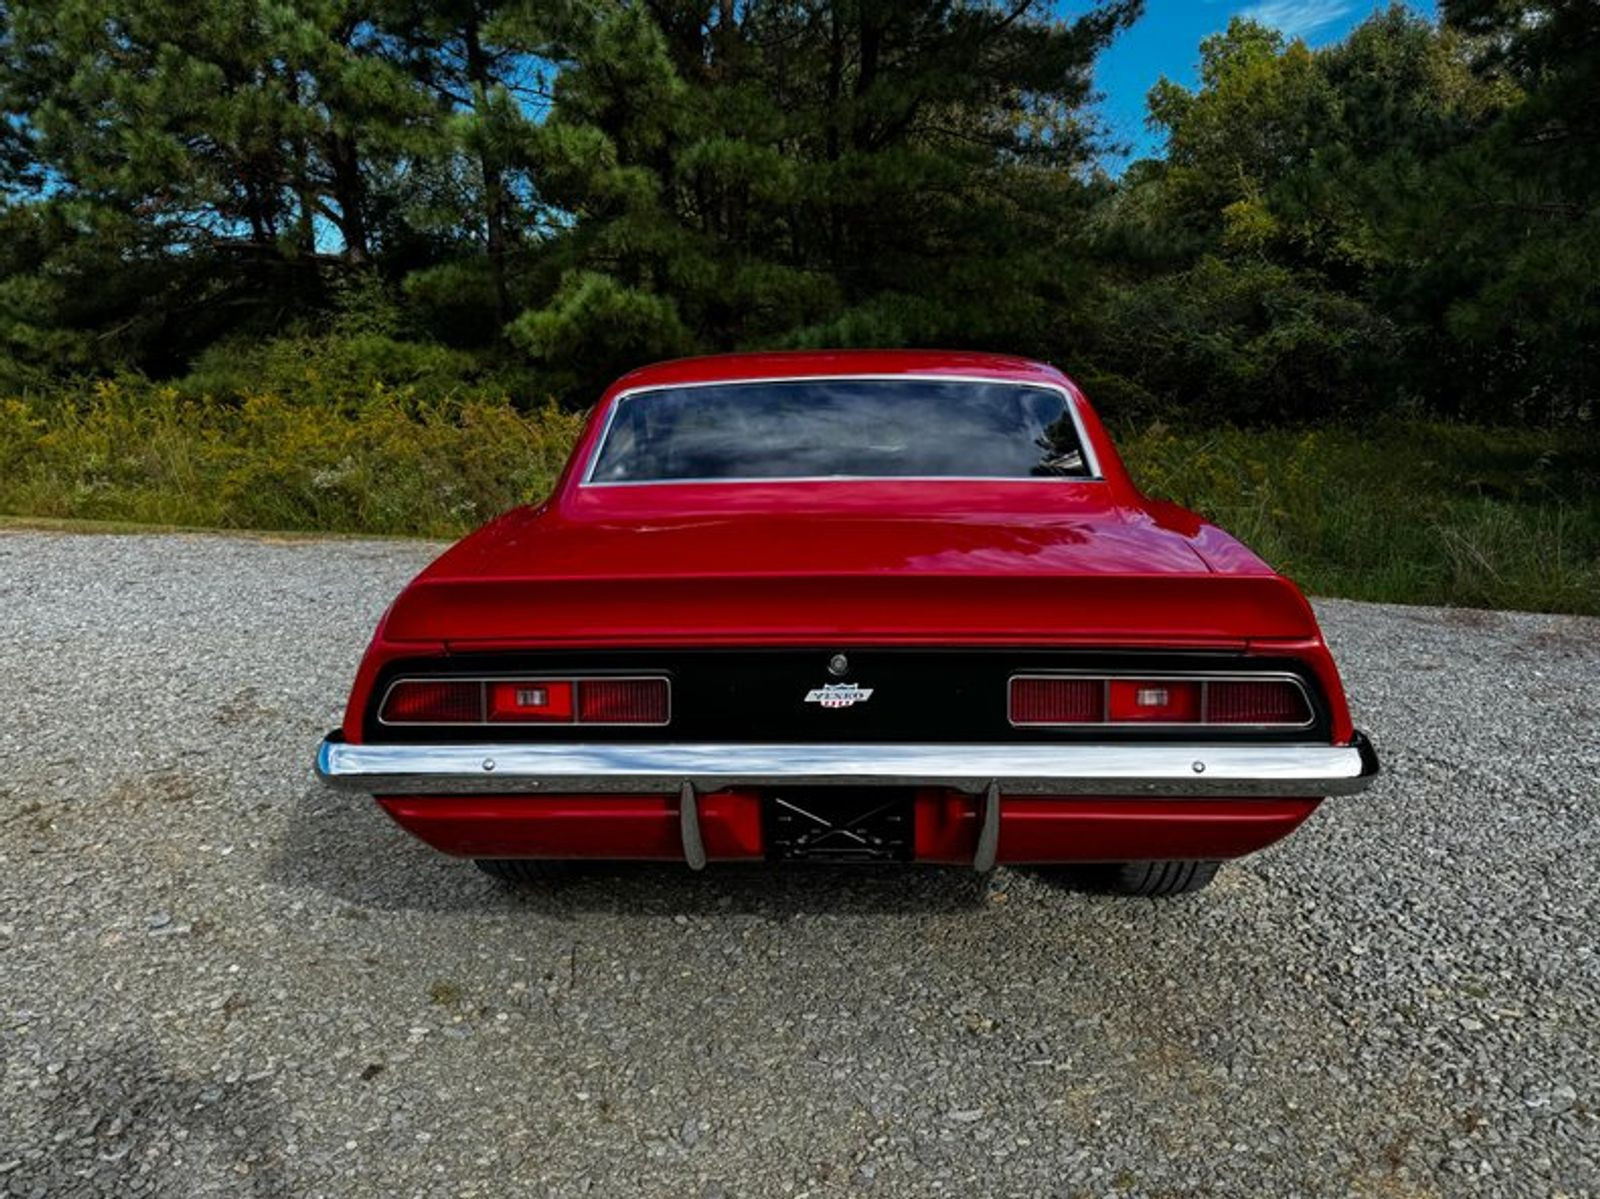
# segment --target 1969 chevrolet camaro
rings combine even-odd
[[[1187,510],[1140,494],[1084,396],[1062,372],[1031,361],[971,353],[824,352],[716,357],[659,364],[623,377],[599,402],[549,500],[504,514],[454,546],[407,586],[384,616],[356,676],[343,724],[320,745],[317,771],[330,784],[372,794],[404,829],[505,879],[530,879],[557,860],[822,861],[1048,865],[1089,886],[1147,896],[1197,889],[1227,860],[1267,846],[1302,823],[1325,797],[1362,791],[1379,769],[1370,742],[1352,726],[1336,668],[1303,595],[1236,540]]]

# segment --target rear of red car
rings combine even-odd
[[[453,548],[406,589],[386,616],[360,669],[343,728],[322,745],[318,769],[329,782],[375,794],[397,822],[443,851],[490,861],[575,858],[963,863],[1209,863],[1254,851],[1294,829],[1324,797],[1362,790],[1377,770],[1371,748],[1351,726],[1336,671],[1303,597],[1240,545],[1183,510],[1147,502],[1132,486],[1093,414],[1059,373],[1011,359],[897,355],[769,356],[672,364],[622,382],[602,403],[549,504],[507,514]],[[638,460],[664,410],[637,405],[632,433],[614,429],[622,399],[717,385],[809,385],[801,397],[777,389],[771,404],[829,408],[866,460],[903,473],[937,458],[904,463],[918,434],[879,426],[911,404],[1013,404],[1062,414],[1035,442],[1046,465],[1020,477],[892,474],[804,475],[787,467],[810,443],[734,478],[718,457],[788,427],[749,395],[707,420],[705,395],[681,402],[670,456],[657,448],[650,469],[687,475],[642,481],[604,478],[611,436]],[[876,383],[910,377],[921,391],[884,410]]]

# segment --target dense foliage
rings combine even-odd
[[[56,387],[49,394],[0,400],[0,512],[27,513],[24,524],[59,519],[163,526],[457,535],[505,508],[546,495],[577,430],[579,416],[555,407],[519,412],[492,380],[450,383],[446,369],[417,371],[404,386],[360,381],[359,360],[374,344],[361,336],[284,341],[252,362],[253,378],[233,402],[212,399],[213,376],[165,384],[130,375]],[[1314,593],[1379,600],[1600,614],[1600,483],[1591,464],[1600,458],[1600,435],[1591,429],[1494,429],[1414,419],[1379,418],[1359,429],[1184,429],[1156,421],[1116,430],[1122,455],[1141,484],[1213,516]]]
[[[1368,20],[1339,45],[1315,52],[1242,20],[1202,44],[1202,86],[1193,93],[1164,81],[1150,94],[1150,115],[1170,135],[1167,157],[1131,169],[1102,215],[1116,275],[1092,332],[1108,367],[1162,406],[1195,402],[1211,413],[1249,418],[1307,417],[1404,405],[1486,419],[1585,420],[1593,415],[1600,241],[1600,147],[1593,113],[1600,86],[1595,55],[1600,8],[1581,0],[1560,5],[1447,3],[1442,29],[1395,8]],[[1545,45],[1545,31],[1555,21],[1565,25],[1561,42]]]
[[[1591,0],[1443,0],[1437,25],[1398,6],[1376,13],[1341,43],[1316,50],[1242,19],[1198,47],[1199,86],[1159,83],[1147,100],[1164,152],[1108,175],[1089,85],[1096,56],[1140,13],[1140,0],[1083,0],[1074,19],[1037,0],[0,0],[0,512],[116,522],[451,535],[547,490],[597,386],[636,363],[672,354],[774,346],[913,345],[1002,349],[1053,359],[1089,385],[1142,485],[1216,517],[1313,590],[1369,598],[1599,612],[1600,596],[1600,7]]]
[[[391,387],[428,375],[488,379],[519,396],[587,401],[597,383],[638,361],[684,352],[780,345],[901,344],[1002,348],[1048,357],[1076,371],[1113,415],[1157,412],[1255,423],[1396,410],[1565,423],[1593,420],[1600,310],[1600,7],[1588,0],[1444,0],[1438,26],[1396,7],[1373,16],[1342,43],[1316,51],[1243,19],[1201,44],[1198,88],[1159,83],[1148,100],[1167,151],[1112,178],[1098,168],[1089,79],[1096,55],[1139,13],[1140,0],[1105,0],[1069,21],[1043,0],[703,0],[9,0],[0,11],[0,390],[46,391],[68,378],[138,373],[235,399],[267,342],[348,335],[354,362]]]

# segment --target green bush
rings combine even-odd
[[[1475,427],[1395,419],[1357,433],[1346,429],[1178,432],[1159,423],[1124,431],[1118,441],[1134,477],[1147,492],[1181,502],[1215,520],[1313,593],[1375,600],[1600,614],[1600,438],[1550,430]]]
[[[1099,362],[1118,388],[1139,394],[1139,412],[1183,413],[1186,419],[1212,419],[1253,424],[1322,421],[1376,409],[1385,364],[1396,353],[1395,330],[1362,303],[1322,288],[1311,275],[1258,261],[1205,257],[1187,270],[1105,290],[1098,302]]]
[[[378,382],[332,405],[269,389],[219,399],[129,376],[38,397],[0,399],[0,510],[16,514],[188,526],[339,531],[450,536],[506,508],[544,496],[561,466],[582,418],[549,407],[522,414],[503,393],[492,391],[429,399]]]
[[[493,380],[463,381],[427,358],[398,358],[360,338],[294,341],[264,348],[250,372],[223,363],[170,386],[131,376],[0,398],[0,512],[28,516],[185,526],[455,536],[508,507],[546,495],[583,420],[548,404],[530,411]],[[1376,600],[1600,613],[1600,436],[1393,420],[1362,429],[1179,430],[1158,422],[1121,428],[1118,444],[1141,487],[1205,513],[1314,593]]]

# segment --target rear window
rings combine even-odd
[[[1051,388],[1001,382],[912,379],[820,379],[659,388],[621,398],[592,462],[590,483],[838,478],[1088,478],[1093,473],[1065,394]]]

